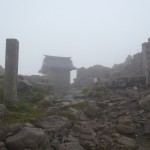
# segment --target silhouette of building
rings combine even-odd
[[[39,72],[43,74],[47,77],[49,83],[53,85],[56,89],[69,89],[70,85],[70,71],[77,69],[73,66],[73,64],[71,58],[72,57],[65,57],[51,56],[45,55],[45,58],[44,58],[42,67],[40,71]]]

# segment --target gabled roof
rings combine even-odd
[[[55,69],[64,70],[69,70],[69,71],[77,69],[73,66],[73,64],[71,58],[72,57],[65,57],[51,56],[45,55],[45,59],[44,57],[42,68],[41,67],[40,73],[41,73],[45,74],[51,70]]]

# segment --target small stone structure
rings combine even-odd
[[[74,78],[74,82],[75,86],[80,87],[89,85],[100,79],[108,79],[109,77],[110,68],[99,65],[94,65],[93,67],[85,68],[83,67],[78,69],[77,72],[77,76],[75,80]]]
[[[5,73],[4,90],[4,99],[7,100],[12,101],[16,101],[17,99],[17,85],[18,69],[18,61],[19,47],[19,43],[17,39],[7,39],[6,42],[6,50],[5,67]]]
[[[40,71],[39,72],[43,74],[47,77],[49,84],[52,84],[56,89],[60,90],[64,90],[69,89],[70,85],[70,71],[77,69],[74,67],[70,57],[65,57],[51,56],[45,55],[45,57],[43,61],[43,65]]]
[[[148,42],[143,43],[142,46],[143,57],[144,63],[143,62],[144,71],[146,78],[146,84],[149,85],[150,85],[150,39],[149,37]]]

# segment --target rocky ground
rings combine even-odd
[[[47,117],[39,119],[34,118],[23,124],[19,123],[4,126],[0,128],[0,150],[135,150],[150,150],[150,89],[135,89],[129,88],[131,89],[110,91],[109,95],[105,97],[101,98],[88,98],[83,95],[80,90],[74,89],[70,90],[65,96],[57,100],[55,103],[51,101],[52,97],[48,96],[43,100],[38,103],[36,107],[39,107],[42,111],[49,112],[51,115]],[[3,114],[4,106],[0,106],[0,110]]]

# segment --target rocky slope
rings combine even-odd
[[[13,124],[5,126],[0,128],[0,150],[127,150],[131,150],[135,149],[140,150],[150,150],[150,89],[131,89],[110,91],[110,93],[107,97],[99,98],[92,97],[88,98],[83,95],[80,90],[74,89],[70,91],[66,95],[58,100],[53,104],[51,100],[51,96],[47,96],[44,100],[40,101],[37,105],[43,111],[50,112],[51,115],[47,117],[39,119],[31,119],[27,122],[23,124]]]

